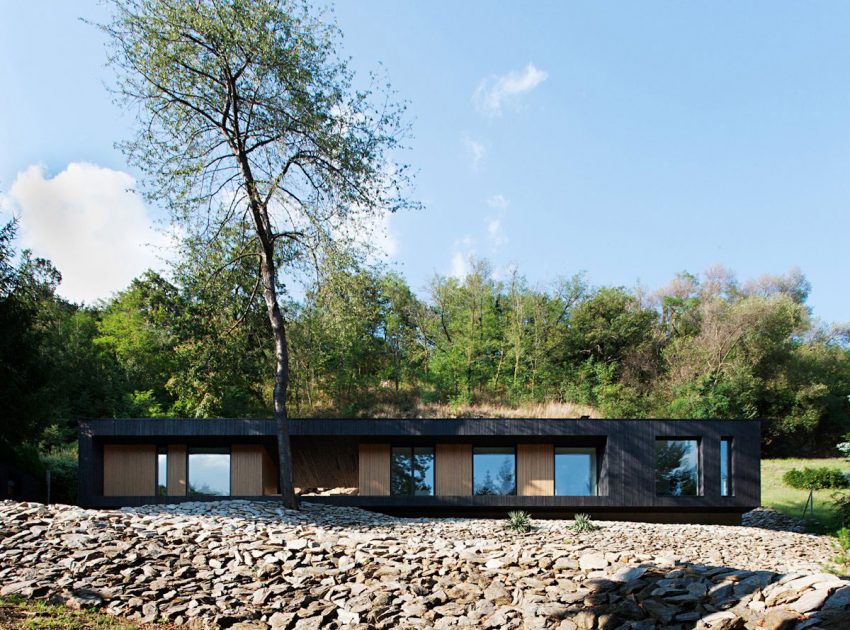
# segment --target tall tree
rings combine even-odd
[[[408,170],[389,156],[401,145],[403,107],[397,106],[385,87],[373,92],[353,89],[353,75],[336,51],[339,39],[337,28],[310,14],[306,4],[287,0],[114,0],[112,21],[102,26],[112,45],[110,60],[118,73],[118,94],[123,103],[136,108],[139,118],[138,136],[122,146],[132,163],[145,174],[148,197],[167,204],[174,220],[196,241],[214,241],[225,227],[243,231],[243,247],[232,262],[247,258],[256,260],[256,287],[265,301],[275,353],[274,412],[279,427],[280,483],[283,502],[294,507],[286,404],[289,373],[286,324],[281,307],[281,289],[299,263],[321,256],[359,218],[412,205],[404,196]]]

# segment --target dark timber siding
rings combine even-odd
[[[598,495],[587,497],[525,496],[446,496],[424,497],[390,496],[348,496],[310,497],[306,500],[408,513],[457,513],[463,511],[503,513],[505,509],[521,508],[539,512],[587,511],[596,516],[618,511],[626,518],[642,518],[647,515],[701,514],[705,520],[749,510],[760,504],[760,422],[748,420],[449,419],[299,419],[290,421],[296,485],[321,487],[357,485],[359,447],[366,444],[451,445],[497,445],[542,444],[553,446],[593,446],[597,447]],[[273,419],[223,419],[201,420],[171,419],[131,419],[82,421],[80,431],[80,500],[83,505],[132,505],[155,501],[181,501],[182,497],[103,497],[103,446],[107,444],[205,445],[264,444],[274,462],[278,462]],[[657,497],[655,490],[655,441],[659,438],[693,438],[700,441],[700,497]],[[733,437],[732,467],[734,497],[720,497],[719,445],[721,437]],[[439,453],[438,447],[437,486],[441,487]]]

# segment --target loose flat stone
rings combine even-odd
[[[790,606],[798,613],[807,613],[821,608],[829,596],[829,591],[825,589],[815,589],[807,592]]]

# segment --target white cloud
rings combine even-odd
[[[501,194],[497,194],[488,198],[487,205],[492,208],[503,210],[507,208],[510,203],[508,199]]]
[[[132,279],[148,269],[163,266],[157,255],[157,246],[166,246],[169,238],[155,230],[140,196],[130,190],[136,183],[130,174],[87,163],[70,163],[65,170],[51,178],[46,178],[42,166],[34,165],[18,173],[5,200],[20,219],[20,236],[22,246],[33,250],[36,255],[49,259],[63,275],[59,293],[70,300],[88,302],[108,297],[113,293],[126,287]]]
[[[489,117],[501,117],[505,105],[516,107],[522,94],[529,92],[548,78],[548,73],[530,63],[521,71],[513,71],[501,76],[496,76],[482,80],[473,95],[473,100],[479,112]]]
[[[464,139],[464,144],[467,152],[471,160],[472,168],[477,171],[479,169],[487,155],[487,149],[484,144],[467,136]]]
[[[494,250],[500,248],[508,242],[508,237],[504,234],[502,220],[500,217],[487,219],[487,230],[489,238]]]
[[[474,241],[468,236],[454,242],[454,251],[452,255],[449,275],[460,280],[468,276],[472,269],[472,262],[475,256]]]

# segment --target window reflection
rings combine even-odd
[[[699,491],[698,441],[688,439],[680,440],[657,439],[656,444],[656,491],[658,495],[675,496],[696,496]]]
[[[393,447],[391,451],[391,495],[406,495],[429,496],[434,494],[434,450],[430,447]]]
[[[515,470],[515,450],[511,447],[476,447],[473,452],[473,482],[475,495],[511,495],[516,494]]]
[[[157,454],[157,494],[160,496],[167,496],[167,452],[165,448],[159,448]]]
[[[720,445],[720,466],[721,488],[720,492],[723,497],[733,496],[733,491],[731,481],[731,438],[721,438]]]
[[[567,448],[555,448],[555,496],[595,496],[597,492],[597,479],[596,448]]]
[[[229,449],[225,448],[216,449],[212,448],[190,448],[188,456],[188,494],[195,496],[230,496],[230,454]]]

